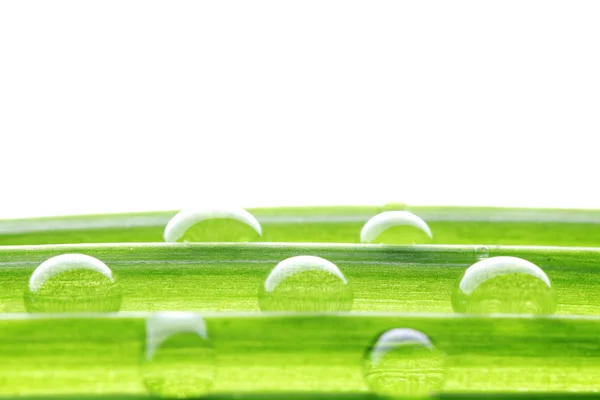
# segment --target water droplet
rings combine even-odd
[[[405,203],[399,202],[389,202],[380,207],[379,208],[380,212],[391,211],[402,211],[406,210],[407,206]]]
[[[394,397],[399,396],[427,396],[439,392],[444,382],[444,376],[443,353],[436,348],[425,334],[416,330],[405,328],[395,328],[387,331],[378,337],[374,345],[366,355],[365,366],[365,380],[370,389],[378,395]]]
[[[214,380],[215,370],[215,352],[210,343],[207,329],[204,319],[198,315],[187,312],[160,312],[147,319],[146,324],[146,345],[141,367],[141,372],[145,386],[151,394],[166,397],[177,397],[181,398],[196,397],[207,394],[211,388]]]
[[[25,308],[30,312],[115,312],[120,310],[122,298],[122,290],[109,267],[99,260],[93,257],[81,254],[64,254],[49,259],[38,266],[32,274],[24,296]]]
[[[426,222],[416,215],[408,211],[386,211],[375,216],[368,220],[363,227],[360,234],[361,242],[366,243],[385,243],[390,244],[413,243],[421,243],[429,241],[432,237],[431,231]]]
[[[467,269],[459,284],[452,296],[452,304],[455,312],[474,313],[540,314],[553,314],[556,309],[556,296],[548,277],[539,267],[528,261],[515,257],[502,256],[484,259],[474,264]]]
[[[187,209],[180,212],[173,217],[166,226],[164,233],[164,241],[171,242],[183,241],[188,242],[245,242],[257,240],[262,234],[262,229],[260,224],[252,214],[241,208],[205,208],[201,209]]]
[[[262,311],[286,311],[309,312],[334,311],[350,311],[353,303],[353,291],[345,277],[336,265],[325,259],[313,256],[295,256],[287,259],[279,263],[271,272],[264,283],[259,289],[259,304]]]
[[[489,256],[489,250],[487,246],[476,246],[474,249],[475,255],[478,260],[482,260],[488,258]]]

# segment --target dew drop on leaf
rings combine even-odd
[[[475,255],[478,260],[482,260],[488,258],[489,256],[489,248],[486,246],[476,246],[474,249]]]
[[[229,208],[226,207],[222,208],[210,208],[188,209],[182,211],[175,215],[168,223],[164,232],[164,238],[166,242],[244,242],[256,241],[262,234],[262,229],[259,223],[254,216],[244,209],[235,207]]]
[[[161,312],[149,317],[146,322],[146,343],[141,365],[141,373],[143,381],[149,393],[156,396],[174,398],[190,398],[206,395],[213,385],[215,372],[215,352],[210,342],[206,325],[203,318],[193,313],[185,312]]]
[[[122,298],[122,289],[108,266],[101,261],[93,257],[81,254],[65,254],[48,259],[37,267],[31,276],[24,297],[25,308],[30,312],[115,312],[120,310]]]
[[[364,364],[364,374],[367,385],[374,393],[384,397],[422,397],[431,395],[440,391],[444,381],[444,360],[443,353],[435,347],[425,334],[417,330],[406,328],[395,328],[387,331],[377,338],[374,345],[367,352]]]
[[[417,244],[428,243],[432,238],[431,230],[425,221],[416,215],[408,211],[385,211],[373,217],[366,222],[360,233],[360,239],[362,243],[402,244]]]
[[[265,281],[259,288],[259,304],[262,311],[285,311],[308,312],[339,311],[350,311],[353,303],[353,291],[346,278],[336,265],[325,259],[313,256],[297,256],[286,259],[275,266]]]
[[[479,313],[484,314],[495,313],[518,314],[553,314],[556,309],[556,295],[548,276],[536,265],[526,260],[516,257],[501,256],[483,259],[477,262],[467,269],[452,295],[452,304],[454,311],[464,313]]]
[[[407,206],[405,203],[399,202],[389,202],[379,207],[379,211],[381,212],[390,211],[402,211],[406,210]]]

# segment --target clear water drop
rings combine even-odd
[[[311,256],[295,256],[280,262],[271,272],[259,290],[259,304],[262,311],[285,311],[308,312],[343,311],[351,310],[353,302],[353,291],[347,280],[337,266],[329,261],[319,257]]]
[[[206,325],[203,318],[193,313],[185,312],[160,312],[147,319],[146,324],[146,344],[141,367],[143,381],[149,393],[157,396],[175,398],[188,398],[201,396],[209,393],[214,381],[215,369],[215,352],[210,342]]]
[[[370,389],[378,395],[388,397],[425,397],[439,392],[444,382],[444,357],[442,352],[436,348],[425,334],[417,330],[406,328],[395,328],[387,331],[378,337],[373,345],[366,354],[365,365],[365,380]]]
[[[380,212],[393,211],[405,211],[407,207],[408,206],[404,203],[400,202],[389,202],[378,208]]]
[[[478,260],[482,260],[488,258],[489,256],[489,248],[486,246],[476,246],[474,249],[475,255]]]
[[[180,212],[173,217],[168,223],[164,232],[164,238],[166,242],[176,242],[180,241],[189,242],[247,242],[257,240],[262,234],[262,229],[260,224],[252,214],[241,208],[230,207],[232,208],[223,207],[225,208],[213,208],[187,209]]]
[[[387,211],[379,214],[368,220],[363,227],[360,234],[360,239],[362,243],[408,244],[413,243],[424,243],[429,241],[432,237],[431,230],[425,221],[416,215],[408,211]]]
[[[65,254],[48,259],[37,267],[31,276],[24,297],[25,308],[30,312],[115,312],[120,310],[122,299],[122,290],[109,267],[101,261],[93,257],[81,254]]]
[[[486,258],[477,262],[467,269],[458,286],[454,291],[452,297],[453,308],[456,312],[467,313],[495,313],[518,314],[553,314],[556,309],[556,295],[548,276],[536,265],[521,258],[506,256]]]

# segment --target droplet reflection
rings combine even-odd
[[[157,396],[186,398],[202,396],[209,392],[214,380],[215,368],[215,353],[209,341],[206,324],[202,317],[192,313],[182,312],[164,312],[153,315],[146,322],[146,344],[141,370],[144,383],[150,393]]]
[[[119,311],[122,299],[121,287],[115,279],[111,270],[108,266],[96,258],[81,254],[65,254],[51,258],[40,264],[32,274],[24,296],[25,308],[30,312],[114,312]]]
[[[193,242],[245,242],[257,240],[262,234],[262,229],[260,224],[252,214],[241,208],[204,208],[200,209],[187,209],[180,212],[173,217],[166,226],[164,233],[164,238],[166,242],[176,242],[180,241]]]
[[[402,328],[388,330],[378,337],[374,345],[366,355],[365,366],[365,380],[370,389],[378,395],[394,397],[403,396],[427,396],[439,392],[444,382],[443,354],[434,346],[426,335],[414,329]]]
[[[366,243],[405,244],[427,242],[433,237],[430,229],[426,222],[416,215],[408,211],[385,211],[373,217],[366,222],[361,231],[360,236],[361,242]]]
[[[271,272],[264,283],[259,289],[259,304],[262,311],[287,311],[310,312],[333,311],[350,311],[353,303],[353,292],[345,277],[336,265],[320,257],[308,256],[295,256],[287,259],[279,263]]]
[[[553,314],[556,309],[556,296],[548,276],[536,265],[528,261],[515,257],[502,256],[484,259],[474,264],[467,269],[452,297],[452,304],[455,312],[472,313],[498,313],[521,314]]]

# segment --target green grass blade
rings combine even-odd
[[[473,246],[405,246],[253,243],[249,244],[123,244],[87,245],[21,246],[0,247],[0,284],[3,289],[0,298],[0,312],[24,312],[23,294],[32,271],[42,262],[51,257],[67,253],[82,253],[99,258],[109,266],[120,280],[123,290],[122,310],[131,311],[175,310],[212,311],[258,311],[258,289],[264,282],[270,270],[281,260],[296,255],[313,255],[322,257],[336,263],[354,288],[354,311],[430,312],[451,313],[450,295],[466,268],[478,260]],[[547,274],[558,292],[558,314],[600,315],[600,297],[597,292],[596,281],[600,266],[600,249],[532,247],[492,247],[489,256],[506,255],[520,257],[539,265]]]
[[[211,393],[323,393],[336,394],[367,393],[368,389],[363,379],[363,356],[375,337],[389,328],[408,327],[425,332],[435,345],[446,354],[444,393],[515,392],[525,389],[538,392],[595,391],[600,370],[600,320],[596,318],[549,318],[509,317],[495,318],[448,315],[382,314],[289,315],[238,314],[204,314],[210,339],[217,355],[215,366],[217,373]],[[93,393],[100,394],[119,393],[133,395],[146,393],[140,377],[139,366],[145,344],[145,314],[127,315],[80,315],[66,314],[43,317],[19,314],[0,317],[0,374],[3,378],[0,393],[4,395],[36,395]]]
[[[433,244],[541,245],[556,246],[600,246],[600,210],[590,210],[513,209],[470,207],[410,207],[410,210],[427,221],[433,233]],[[162,212],[61,217],[0,221],[0,244],[9,245],[78,243],[143,242],[162,242],[164,228],[175,211]],[[363,207],[316,207],[249,209],[263,225],[262,242],[293,242],[358,243],[361,228],[368,219],[386,208],[367,206]]]

